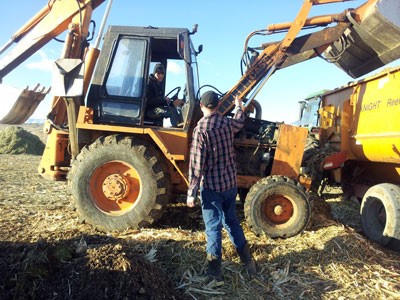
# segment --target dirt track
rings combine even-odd
[[[352,203],[339,203],[340,193],[334,190],[325,195],[332,207],[331,215],[322,204],[308,229],[302,235],[284,240],[272,240],[266,237],[257,237],[243,224],[259,267],[257,276],[250,278],[243,272],[236,254],[225,235],[224,241],[223,266],[225,285],[217,289],[205,286],[200,275],[204,267],[204,246],[205,240],[199,209],[191,210],[180,204],[172,205],[153,228],[129,231],[121,233],[106,233],[97,231],[89,225],[80,223],[77,214],[70,206],[69,196],[65,182],[50,182],[43,179],[35,172],[41,157],[26,155],[0,155],[0,299],[354,299],[400,299],[400,269],[399,254],[381,248],[365,239],[360,232],[356,205]],[[239,208],[239,216],[243,216]]]

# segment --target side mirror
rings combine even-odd
[[[203,50],[203,45],[201,44],[200,46],[199,44],[198,51],[196,51],[196,56],[202,52]]]

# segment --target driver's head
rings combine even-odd
[[[163,65],[164,64],[158,63],[157,63],[154,68],[154,69],[153,73],[155,77],[156,77],[158,81],[162,81],[164,79],[165,73],[165,69]]]

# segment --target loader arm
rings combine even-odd
[[[78,1],[64,0],[60,1],[52,0],[14,34],[11,38],[0,50],[0,56],[13,45],[13,49],[4,58],[0,60],[0,79],[4,78],[11,71],[50,41],[68,29],[75,21],[77,17],[82,17],[85,13],[91,15],[92,11],[106,0],[82,0]],[[80,26],[80,32],[77,31],[84,39],[87,34],[88,23],[84,24],[74,23]],[[77,54],[71,53],[70,56],[76,56]],[[91,21],[89,16],[85,21]]]
[[[88,30],[93,10],[106,0],[50,0],[47,5],[34,16],[12,36],[10,40],[0,49],[0,55],[4,56],[0,59],[0,82],[8,74],[23,62],[35,53],[50,41],[65,31],[69,30],[64,46],[63,52],[61,58],[75,58],[82,59],[85,53],[86,39],[88,35]],[[27,120],[39,103],[45,97],[49,90],[36,88],[28,93],[25,89],[17,99],[1,99],[2,101],[13,102],[12,109],[7,115],[0,119],[0,123],[15,124],[20,124]]]
[[[377,8],[379,4],[382,10],[398,9],[398,5],[392,0],[368,0],[356,9],[347,10],[340,14],[334,14],[307,18],[312,6],[338,2],[353,1],[351,0],[305,0],[295,20],[291,22],[269,25],[266,31],[270,34],[278,32],[287,31],[286,35],[282,41],[262,45],[262,51],[247,67],[246,71],[235,86],[222,97],[217,111],[223,115],[230,113],[234,107],[233,101],[236,96],[245,100],[251,92],[252,94],[246,104],[248,106],[269,78],[275,71],[315,57],[323,57],[324,52],[328,58],[323,59],[335,63],[352,77],[360,76],[400,57],[400,45],[398,37],[400,37],[400,22],[390,22],[383,30],[387,29],[390,33],[390,38],[384,37],[380,38],[365,35],[365,27],[372,26],[373,21],[380,18],[385,19]],[[326,26],[333,23],[338,23],[334,26],[325,28],[307,35],[296,37],[301,30],[319,26]],[[337,50],[339,43],[346,43],[345,48],[342,52]],[[247,37],[245,51],[247,51],[247,42],[253,33]],[[346,52],[350,52],[350,57]]]

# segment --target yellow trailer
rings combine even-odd
[[[332,183],[340,183],[342,187],[346,197],[356,197],[361,200],[361,221],[365,234],[371,239],[385,246],[399,248],[400,232],[400,67],[388,68],[373,76],[357,81],[327,92],[320,96],[321,101],[319,110],[320,142],[321,150],[328,154],[323,161],[322,166],[324,173],[324,178]]]

